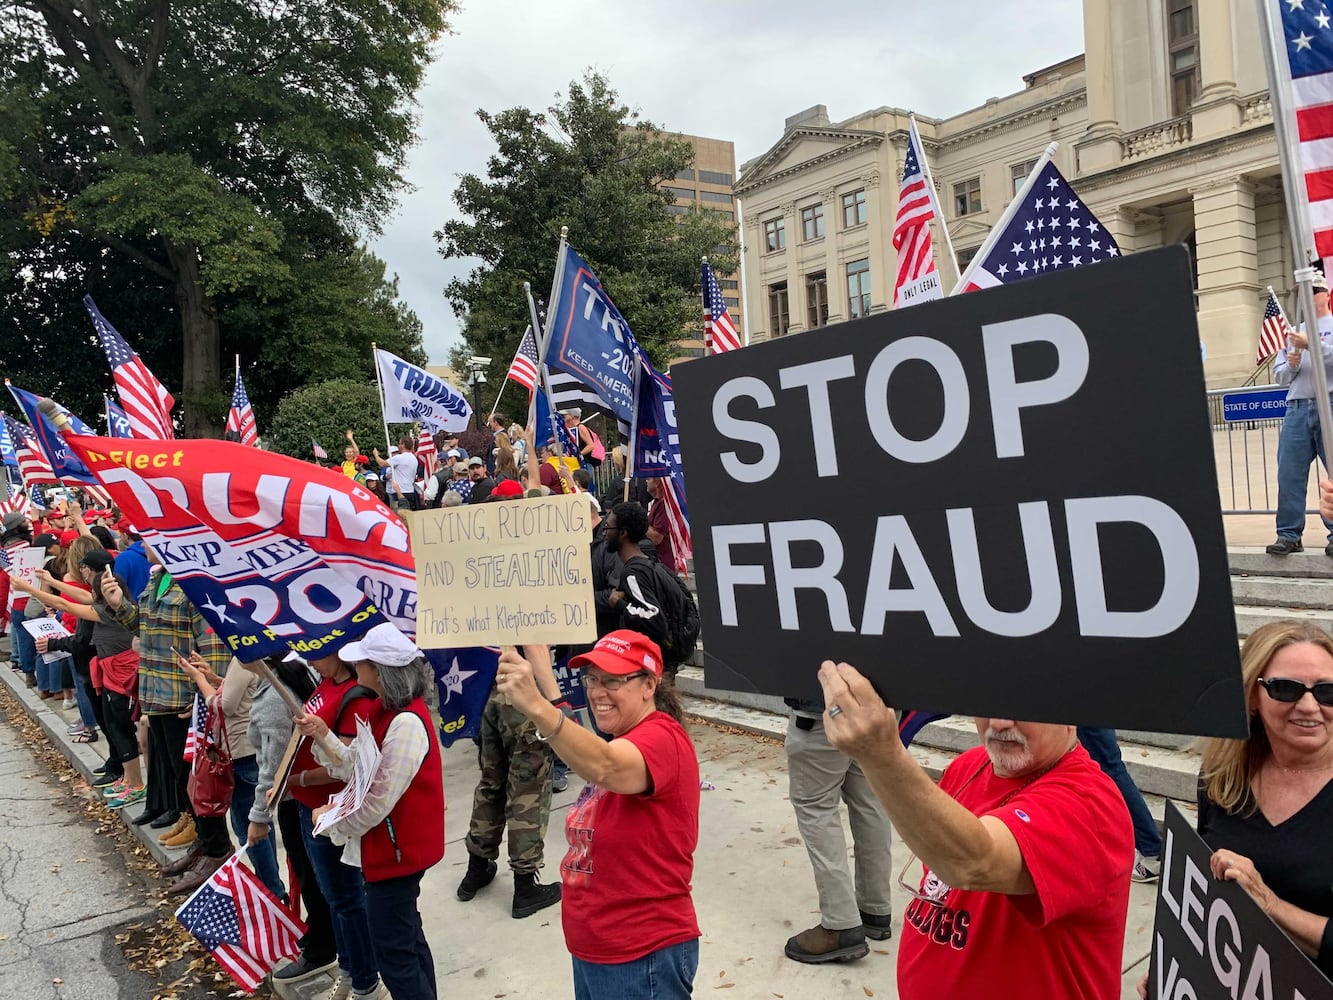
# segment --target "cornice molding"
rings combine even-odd
[[[880,145],[884,140],[884,134],[877,131],[813,128],[795,128],[786,134],[778,143],[758,160],[745,177],[740,178],[733,187],[733,196],[738,197],[764,186],[861,149]],[[779,171],[767,173],[768,168],[779,160],[784,153],[803,138],[847,140],[840,145],[834,146],[826,152]]]

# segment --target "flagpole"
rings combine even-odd
[[[1322,355],[1322,337],[1315,312],[1312,283],[1316,272],[1313,264],[1317,256],[1308,200],[1304,196],[1306,185],[1304,173],[1300,166],[1294,111],[1291,106],[1292,83],[1283,34],[1275,29],[1273,2],[1259,0],[1261,22],[1266,38],[1265,54],[1271,103],[1289,225],[1296,266],[1293,275],[1297,286],[1299,311],[1304,314],[1308,349],[1324,454],[1333,460],[1333,412],[1328,404],[1328,382]]]
[[[998,221],[992,228],[987,240],[978,249],[964,272],[959,278],[950,295],[959,294],[966,286],[973,272],[987,256],[991,247],[1003,233],[1034,185],[1038,175],[1051,160],[1058,147],[1058,143],[1053,141],[1047,147],[1032,169],[1019,192],[1015,195]]]
[[[636,349],[635,354],[636,373],[635,377],[629,439],[626,445],[626,456],[623,501],[628,503],[631,482],[633,477],[634,465],[634,457],[637,445],[638,424],[641,384],[644,373],[642,361]]]
[[[548,405],[552,407],[553,430],[555,437],[555,448],[557,456],[564,458],[564,452],[562,439],[563,427],[553,426],[556,418],[549,376],[549,370],[545,362],[546,338],[543,338],[539,347],[539,375]],[[539,319],[535,302],[532,296],[530,283],[524,281],[524,289],[527,299],[534,329],[539,329]],[[536,392],[530,398],[530,420],[535,428]],[[560,248],[561,260],[566,244],[567,228],[562,228]],[[557,264],[557,277],[562,270]],[[548,305],[548,320],[550,314]]]
[[[103,392],[104,406],[104,415],[107,426],[107,437],[114,437],[110,411],[109,408],[109,396]]]
[[[498,410],[498,405],[510,380],[507,373],[500,390],[497,396],[487,421],[488,424]],[[522,338],[520,344],[511,362],[510,371],[513,371],[513,363],[516,359],[522,346]],[[530,289],[530,284],[525,281],[524,286],[525,293],[531,300]]]
[[[711,330],[709,328],[709,306],[706,288],[701,280],[701,303],[703,312],[705,316],[704,324],[705,356],[713,355]],[[707,266],[708,260],[706,255],[701,257],[701,279],[703,267]]]
[[[939,221],[948,253],[956,275],[960,273],[947,222],[937,198],[931,173],[917,126],[914,114],[909,114],[910,141],[914,143],[920,158],[919,166],[922,172],[929,198],[936,217]]]
[[[383,386],[378,360],[376,343],[372,341],[372,362],[376,375],[379,398],[381,405],[382,422],[385,434],[386,448],[386,459],[390,446],[390,437],[388,428]]]

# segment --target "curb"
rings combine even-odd
[[[19,704],[27,716],[40,726],[53,746],[60,751],[70,764],[90,785],[96,771],[105,761],[101,747],[106,747],[105,736],[95,745],[79,744],[65,731],[67,723],[63,716],[51,709],[24,683],[21,673],[7,663],[0,665],[0,684]],[[118,810],[120,819],[130,832],[149,852],[154,861],[161,865],[166,865],[184,856],[185,849],[169,850],[158,843],[159,832],[146,827],[135,826],[129,821],[143,813],[144,805],[137,805]]]

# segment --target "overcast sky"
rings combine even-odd
[[[414,186],[372,247],[401,278],[401,296],[423,321],[425,346],[433,362],[443,362],[459,340],[459,325],[442,294],[449,279],[469,269],[467,262],[442,259],[432,234],[457,213],[452,195],[461,173],[483,174],[494,147],[474,112],[521,106],[542,110],[589,66],[605,74],[627,104],[666,129],[734,141],[738,166],[779,141],[785,118],[814,104],[825,104],[833,122],[882,105],[902,107],[936,118],[951,115],[1023,88],[1022,75],[1084,51],[1081,4],[1073,0],[969,0],[947,5],[912,0],[847,0],[826,6],[802,0],[738,0],[730,4],[680,0],[666,7],[634,0],[568,0],[559,4],[533,0],[462,0],[464,8],[454,21],[455,35],[443,39],[419,97],[419,143],[409,154],[408,179]],[[534,287],[550,280],[550,275],[533,275]]]

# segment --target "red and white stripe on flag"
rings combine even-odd
[[[1280,30],[1292,81],[1291,103],[1294,108],[1299,149],[1300,167],[1303,172],[1316,253],[1320,257],[1333,256],[1333,29],[1324,4],[1286,0],[1278,6],[1281,13]]]
[[[420,432],[418,440],[417,455],[424,468],[425,477],[429,478],[437,472],[438,462],[438,451],[433,437],[427,429],[423,428]]]
[[[685,576],[688,572],[688,560],[692,558],[692,539],[689,525],[680,507],[676,482],[673,477],[668,476],[661,480],[663,488],[660,497],[665,506],[668,523],[668,530],[672,541],[677,565],[673,567],[677,573]]]
[[[506,377],[524,387],[531,393],[535,388],[538,379],[539,363],[536,340],[531,326],[529,326],[520,342]]]
[[[206,723],[206,713],[204,700],[200,694],[195,693],[190,722],[187,733],[183,754],[184,761],[193,761],[198,741]]]
[[[272,894],[240,860],[239,854],[230,860],[209,880],[220,893],[231,896],[236,909],[240,946],[222,942],[212,952],[219,964],[244,990],[253,991],[259,987],[281,957],[295,958],[299,951],[298,939],[306,930],[305,926],[292,918]]]
[[[704,260],[701,264],[704,307],[705,339],[709,355],[719,354],[738,349],[742,346],[739,333],[729,314],[724,297],[708,262]]]
[[[935,217],[934,201],[920,159],[919,141],[913,125],[909,138],[892,241],[896,251],[898,263],[894,289],[894,308],[898,307],[902,302],[938,298],[942,293],[937,279],[926,280],[936,269],[930,223]]]
[[[1285,316],[1273,292],[1270,290],[1265,308],[1255,363],[1259,366],[1283,349],[1286,345],[1289,326]]]

